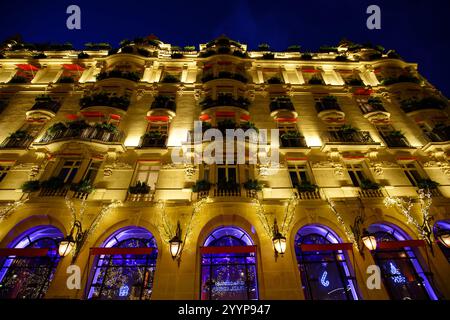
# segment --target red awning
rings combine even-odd
[[[233,253],[256,253],[256,246],[225,246],[221,247],[201,247],[200,250],[201,254],[212,254]]]
[[[105,115],[101,112],[92,111],[90,112],[81,112],[83,116],[88,117],[102,117]]]
[[[48,253],[50,249],[46,248],[3,248],[1,249],[0,250],[0,256],[12,256],[31,257],[35,257],[44,256],[48,255]]]
[[[169,116],[146,116],[147,120],[151,122],[168,122],[169,120]]]
[[[423,240],[406,240],[404,241],[390,241],[378,242],[377,245],[377,249],[399,249],[407,247],[421,247],[425,246],[425,241]]]
[[[90,248],[90,255],[123,255],[127,254],[134,255],[140,255],[151,254],[153,250],[153,248],[117,248],[115,247],[111,248],[93,247],[95,248]]]
[[[208,114],[204,114],[199,116],[199,120],[204,121],[210,120],[211,118]]]
[[[372,89],[359,88],[355,90],[354,95],[371,95],[373,91]]]
[[[20,69],[26,71],[37,71],[40,69],[35,66],[30,64],[17,64],[16,66]]]
[[[337,243],[335,244],[300,244],[300,249],[305,252],[316,251],[329,251],[348,250],[352,250],[354,244],[350,243]]]
[[[76,114],[68,114],[67,113],[66,118],[70,120],[74,120],[78,119],[78,115]]]
[[[77,64],[63,64],[63,68],[67,70],[74,71],[81,71],[85,70],[85,68]]]
[[[110,118],[116,120],[120,120],[121,118],[121,116],[116,114],[110,114]]]
[[[240,119],[245,121],[249,121],[251,118],[251,116],[249,115],[244,115],[246,114],[242,115],[241,115]]]
[[[276,118],[276,121],[279,122],[297,122],[298,119],[296,118]]]

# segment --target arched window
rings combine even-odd
[[[387,247],[382,245],[383,242],[400,241],[411,240],[400,228],[387,224],[380,223],[371,225],[368,229],[369,233],[375,236],[377,241],[377,249],[372,252],[376,263],[380,267],[384,283],[392,300],[413,300],[438,299],[421,265],[420,264],[414,251],[411,247],[403,247],[400,242],[398,246]]]
[[[257,270],[256,265],[256,249],[250,236],[241,229],[233,226],[227,227],[221,227],[213,231],[207,238],[201,250],[202,254],[201,261],[201,300],[258,300]]]
[[[439,233],[444,231],[449,232],[450,230],[450,220],[443,220],[435,222],[434,231],[435,238],[438,238]],[[438,245],[450,264],[450,249],[446,246],[440,241],[438,241]]]
[[[117,231],[113,234],[103,243],[102,248],[123,248],[128,250],[122,250],[108,254],[98,254],[95,260],[92,281],[87,295],[88,299],[140,300],[147,300],[151,298],[153,287],[154,274],[156,269],[157,249],[157,245],[154,236],[147,230],[140,227],[127,227]],[[136,254],[136,248],[151,248],[148,253],[140,254]],[[101,253],[101,250],[96,250]]]
[[[303,287],[306,299],[315,300],[358,300],[355,279],[351,274],[347,261],[348,261],[347,253],[336,246],[335,250],[328,245],[333,244],[338,244],[342,242],[333,232],[324,226],[316,225],[309,225],[301,228],[298,232],[295,239],[295,249],[298,265],[300,271]]]
[[[13,241],[8,247],[11,249],[21,249],[23,255],[19,256],[17,252],[10,251],[4,255],[0,256],[0,299],[10,298],[31,299],[38,299],[44,297],[53,278],[58,263],[60,258],[58,252],[59,241],[63,238],[63,233],[55,227],[51,226],[37,226],[27,231]]]

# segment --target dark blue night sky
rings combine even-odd
[[[286,1],[282,0],[236,1],[177,1],[171,0],[149,1],[137,0],[115,1],[94,0],[26,1],[1,1],[0,40],[15,34],[21,34],[25,42],[48,42],[57,43],[70,42],[80,49],[87,42],[108,42],[115,46],[123,39],[156,34],[162,41],[177,45],[197,45],[208,41],[222,34],[247,44],[252,48],[263,42],[269,43],[274,50],[282,50],[292,44],[300,44],[304,50],[316,50],[320,45],[335,45],[343,38],[362,43],[369,42],[382,45],[387,49],[396,49],[406,60],[419,63],[419,71],[448,96],[450,96],[449,66],[450,44],[449,38],[450,24],[450,0],[430,0],[426,1],[408,0],[360,0],[308,0]],[[382,29],[374,31],[366,29],[366,8],[373,3],[379,5],[382,10]],[[72,4],[80,5],[82,14],[82,30],[67,30],[66,25],[66,7]]]

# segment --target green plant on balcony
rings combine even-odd
[[[270,45],[266,43],[261,43],[260,45],[259,43],[257,50],[260,51],[269,51],[270,49]]]
[[[80,52],[78,55],[78,59],[86,59],[90,58],[90,55],[84,52]]]
[[[131,194],[149,194],[151,189],[149,185],[145,182],[137,181],[137,183],[133,186],[129,186],[128,191]]]
[[[292,130],[293,131],[288,131],[282,134],[281,137],[283,139],[300,139],[304,137],[298,131]]]
[[[104,131],[106,132],[115,134],[119,132],[117,126],[111,123],[108,123],[104,122],[102,123],[96,123],[94,126],[95,129]]]
[[[305,192],[313,192],[317,191],[318,187],[318,186],[308,181],[303,181],[295,185],[298,192],[302,193]]]
[[[18,130],[15,132],[10,134],[8,138],[12,140],[23,140],[27,138],[31,137],[28,133],[27,131],[23,130]]]
[[[350,125],[344,125],[339,128],[338,132],[346,136],[352,135],[360,131],[358,130],[360,129],[355,128]]]
[[[313,78],[312,76],[310,80],[309,78],[308,84],[313,85],[322,85],[324,84],[323,80],[319,77],[317,76],[313,76]]]
[[[67,126],[65,124],[61,122],[58,122],[54,124],[47,129],[47,133],[53,135],[57,133],[61,132],[67,129]]]
[[[211,187],[211,183],[209,181],[205,180],[198,180],[192,187],[192,192],[196,193],[201,192],[209,191]]]
[[[313,59],[313,55],[310,53],[303,53],[300,58],[303,60],[304,60],[308,61]]]
[[[164,136],[163,135],[160,131],[148,131],[150,132],[146,132],[143,137],[146,139],[151,139],[149,140],[156,139],[160,139]]]
[[[29,81],[29,79],[25,77],[18,75],[16,75],[11,78],[11,80],[7,83],[14,84],[19,84],[28,83]]]
[[[273,53],[264,53],[262,57],[262,59],[267,60],[273,60],[275,58],[275,54]]]
[[[47,180],[42,182],[41,185],[42,188],[50,190],[58,190],[64,187],[65,185],[65,184],[62,178],[58,177],[52,177]]]
[[[430,179],[421,179],[417,181],[417,187],[420,189],[426,189],[433,190],[437,189],[437,188],[440,184]]]
[[[75,83],[75,79],[71,76],[63,76],[59,78],[58,83]]]
[[[267,82],[269,84],[282,84],[285,82],[279,77],[272,77],[268,79]]]
[[[178,77],[168,74],[166,75],[165,75],[163,79],[160,81],[163,83],[176,83],[180,82],[180,79]]]
[[[360,184],[360,188],[363,190],[378,190],[380,189],[380,185],[379,184],[368,179],[363,179]]]
[[[85,129],[91,126],[85,121],[83,120],[74,120],[76,121],[72,121],[68,122],[68,128],[71,130],[78,132],[80,132]]]
[[[26,182],[22,184],[21,188],[23,193],[29,193],[38,191],[40,188],[40,182],[36,180],[32,180],[30,181],[26,181]]]
[[[243,184],[244,188],[247,190],[261,191],[264,186],[262,183],[257,180],[253,180],[251,179],[249,180]]]
[[[300,52],[301,48],[301,46],[299,45],[290,45],[289,47],[288,45],[287,51],[290,52]]]
[[[191,46],[187,45],[189,46],[184,46],[183,49],[184,51],[191,52],[196,50],[195,46]]]
[[[92,193],[95,189],[93,185],[90,180],[83,180],[78,183],[73,183],[70,187],[71,190],[75,192],[83,193],[88,194]]]
[[[80,106],[83,108],[94,106],[107,106],[121,109],[126,110],[130,104],[130,100],[129,96],[125,95],[123,96],[119,96],[105,92],[100,92],[87,96],[80,98]]]
[[[151,109],[156,109],[154,108],[163,109],[168,109],[175,112],[176,108],[176,104],[175,99],[174,97],[162,95],[157,95],[151,105]]]

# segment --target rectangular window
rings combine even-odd
[[[310,183],[312,183],[308,169],[307,165],[305,164],[301,164],[297,165],[290,165],[288,166],[288,170],[292,184],[293,187],[297,186],[296,185],[309,182]]]
[[[360,187],[363,181],[368,179],[367,178],[364,172],[364,170],[362,164],[348,164],[347,166],[347,170],[353,185],[356,187]]]
[[[410,182],[413,186],[417,187],[418,181],[419,181],[423,178],[418,169],[415,163],[410,163],[406,164],[402,164],[400,165],[404,173]]]
[[[217,166],[217,182],[225,182],[230,181],[238,183],[239,182],[238,175],[237,166],[233,165],[221,165]]]
[[[11,166],[0,165],[0,182],[2,182],[6,176],[9,171],[11,167]]]
[[[78,172],[81,165],[81,160],[64,160],[63,164],[57,176],[58,177],[65,183],[72,183],[75,177]]]
[[[91,161],[91,163],[89,165],[83,178],[83,180],[87,181],[94,182],[98,172],[101,165],[101,162],[99,161]]]
[[[160,166],[143,163],[139,163],[137,169],[135,179],[134,178],[135,183],[140,182],[144,182],[153,190],[155,190],[157,182],[160,169]]]

